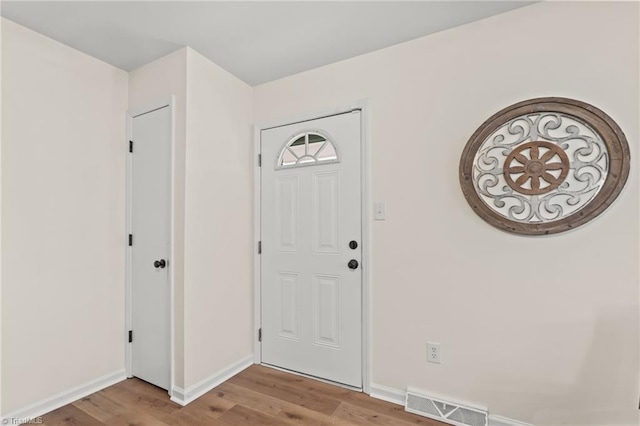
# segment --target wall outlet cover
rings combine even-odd
[[[441,362],[441,350],[440,343],[431,342],[427,342],[427,361],[430,362],[440,364]]]

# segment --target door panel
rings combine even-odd
[[[261,259],[262,313],[262,359],[264,363],[356,387],[362,387],[361,354],[361,323],[362,279],[361,268],[351,269],[347,266],[351,258],[361,263],[361,234],[360,111],[310,121],[266,130],[261,133],[261,148],[263,163],[261,169],[261,228],[262,252]],[[354,251],[348,247],[352,239],[360,244]],[[323,151],[324,137],[333,144]],[[294,141],[288,150],[285,145],[288,141]],[[286,167],[278,167],[283,157]],[[338,159],[334,160],[333,146]],[[303,137],[308,132],[314,136]]]
[[[319,345],[324,345],[337,348],[340,348],[340,331],[341,327],[340,320],[340,306],[339,302],[340,296],[340,277],[322,276],[314,276],[314,314],[315,336],[315,343]]]
[[[290,176],[286,177],[276,177],[276,212],[275,212],[277,247],[278,251],[298,251],[298,231],[299,227],[298,218],[298,205],[299,201],[298,180],[298,176]]]
[[[170,297],[169,264],[164,267],[154,267],[154,262],[162,260],[168,263],[170,252],[170,220],[171,198],[170,192],[171,166],[171,122],[170,107],[163,108],[132,118],[132,138],[134,142],[134,151],[132,155],[132,218],[131,228],[133,236],[131,289],[132,293],[132,374],[137,377],[169,391],[170,383]]]
[[[315,173],[313,179],[313,211],[314,251],[317,253],[339,254],[340,210],[340,187],[339,172],[332,172],[328,173]]]
[[[279,308],[280,317],[278,335],[285,338],[294,339],[298,339],[299,322],[300,318],[299,299],[300,301],[299,292],[300,288],[299,283],[299,275],[294,273],[278,273],[278,288],[280,296],[279,299]]]

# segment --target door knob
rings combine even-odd
[[[353,259],[348,262],[348,267],[353,270],[357,269],[359,265],[358,261],[354,259]]]
[[[357,241],[353,240],[349,242],[349,245],[350,249],[354,249],[353,250],[357,249],[358,245]]]
[[[154,263],[154,267],[157,268],[165,268],[166,266],[166,261],[163,259],[159,260],[156,260]]]

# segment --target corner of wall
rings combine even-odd
[[[186,390],[180,387],[174,386],[171,392],[171,400],[183,406],[185,406],[194,401],[198,398],[242,371],[249,367],[253,364],[253,354],[231,364],[211,375],[190,386]]]
[[[185,320],[185,389],[188,397],[198,383],[211,377],[252,353],[252,278],[245,265],[251,264],[252,227],[251,204],[252,195],[251,140],[252,91],[249,86],[193,49],[186,48],[187,67],[186,74],[186,124],[187,140],[185,149],[184,212],[185,258],[184,269],[185,291],[184,298]],[[205,339],[211,333],[208,324],[228,324],[216,330],[217,339]],[[225,241],[224,251],[215,241]],[[233,315],[234,321],[226,321]]]

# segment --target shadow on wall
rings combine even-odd
[[[487,385],[493,382],[501,383],[500,390],[484,389],[493,401],[502,401],[501,406],[490,406],[492,411],[508,417],[508,407],[519,407],[519,420],[538,425],[570,425],[637,424],[640,413],[638,409],[638,360],[640,356],[639,340],[639,313],[637,304],[603,308],[595,321],[555,323],[551,322],[543,323],[535,334],[542,336],[564,336],[557,341],[532,338],[530,344],[510,353],[509,358],[520,358],[522,376],[506,375],[500,371],[500,362],[496,362],[489,370],[495,372],[490,376],[482,376],[477,383]],[[554,371],[548,366],[559,365],[571,365],[572,360],[576,369],[556,371],[554,375],[536,376],[535,371]],[[603,395],[608,395],[607,400],[617,401],[616,405],[602,406]],[[637,366],[629,372],[629,365]],[[636,389],[631,395],[629,389]]]

